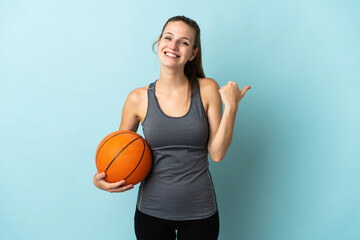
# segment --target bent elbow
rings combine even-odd
[[[210,155],[210,158],[215,162],[219,162],[224,159],[225,155]]]

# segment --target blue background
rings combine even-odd
[[[252,88],[240,103],[235,126],[233,141],[226,157],[221,163],[210,163],[217,195],[221,220],[220,240],[360,240],[360,123],[360,2],[347,0],[338,1],[324,0],[195,1],[191,0],[178,1],[52,0],[0,1],[0,152],[0,239],[89,239],[134,239],[133,222],[137,189],[120,194],[112,194],[98,190],[93,186],[92,178],[96,171],[94,157],[97,146],[103,137],[118,129],[123,105],[128,93],[135,88],[147,85],[159,76],[159,60],[151,48],[167,19],[175,15],[185,15],[197,21],[202,30],[203,63],[206,76],[214,79],[222,86],[230,80],[235,81],[242,87],[250,84]]]

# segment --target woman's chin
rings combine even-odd
[[[180,65],[176,63],[171,63],[163,61],[164,62],[161,62],[162,67],[174,69],[182,69],[180,70],[184,69],[184,65]]]

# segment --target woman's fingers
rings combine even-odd
[[[250,89],[251,89],[251,86],[246,86],[241,90],[241,94],[243,98],[244,97],[246,92]]]
[[[245,95],[246,92],[250,89],[251,89],[251,86],[246,86],[240,91],[236,82],[232,81],[228,81],[228,83],[221,87],[219,90],[220,95],[225,107],[229,107],[236,108],[238,104]]]
[[[133,188],[133,184],[129,184],[125,186],[123,185],[127,182],[125,180],[117,181],[119,182],[110,183],[108,182],[104,179],[106,175],[103,171],[102,173],[97,173],[94,178],[94,184],[99,188],[106,191],[111,192],[121,192],[126,191]]]
[[[125,180],[121,180],[121,181],[113,183],[107,183],[107,188],[109,189],[113,189],[117,188],[121,186],[125,183]]]
[[[106,175],[103,171],[102,173],[97,173],[95,176],[95,180],[99,181],[99,180],[103,179]]]
[[[108,190],[108,192],[112,193],[117,192],[123,192],[134,188],[135,187],[131,184],[127,185],[114,188]]]
[[[241,98],[241,94],[239,89],[236,83],[232,81],[229,81],[229,82],[220,88],[219,90],[222,101],[226,107],[229,106],[227,107],[237,108],[238,102],[239,102]]]

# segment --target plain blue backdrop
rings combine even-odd
[[[251,89],[239,105],[232,144],[225,159],[220,163],[210,164],[217,195],[221,220],[220,240],[360,240],[360,93],[360,1],[304,0],[181,1],[59,0],[2,0],[0,4],[0,171],[0,239],[58,240],[71,239],[110,239],[134,240],[133,221],[138,185],[134,190],[119,194],[110,194],[93,187],[92,178],[96,171],[94,157],[97,146],[103,137],[119,128],[123,105],[128,93],[157,79],[160,67],[157,55],[152,52],[152,47],[167,19],[176,15],[185,15],[197,21],[202,31],[203,66],[206,76],[215,79],[221,87],[230,80],[237,82],[240,87],[251,84]]]

